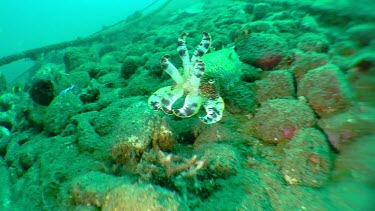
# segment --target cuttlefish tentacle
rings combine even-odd
[[[173,113],[177,116],[182,118],[186,118],[194,115],[198,112],[202,102],[202,97],[196,92],[190,92],[185,99],[184,105],[182,108],[178,109],[173,109]]]
[[[182,88],[176,87],[174,88],[172,88],[171,91],[167,92],[163,97],[161,101],[161,109],[167,114],[172,115],[173,113],[172,109],[172,105],[184,94],[184,90]]]
[[[167,54],[163,56],[160,61],[161,66],[164,71],[171,76],[176,83],[179,84],[183,83],[183,79],[176,67],[170,62],[169,61],[170,55]]]
[[[189,34],[185,32],[183,33],[182,33],[178,39],[177,47],[177,51],[183,63],[184,75],[187,76],[189,76],[190,75],[191,67],[190,59],[188,51],[186,44],[186,36]],[[186,78],[188,77],[184,77]]]
[[[197,47],[191,59],[191,65],[194,66],[196,61],[201,59],[202,56],[209,50],[211,43],[211,37],[207,32],[203,32],[203,37],[200,43]]]
[[[191,75],[189,79],[192,87],[199,87],[201,80],[202,77],[204,73],[205,69],[205,65],[203,61],[199,60],[197,60],[194,67],[193,72]]]
[[[152,94],[148,101],[148,105],[154,110],[161,110],[161,102],[166,93],[167,93],[171,92],[172,86],[165,86],[167,87],[162,87]]]
[[[224,102],[222,98],[220,97],[217,98],[213,99],[208,99],[203,103],[203,107],[204,107],[207,114],[205,116],[201,116],[199,117],[204,123],[208,124],[212,124],[222,119],[224,108]]]

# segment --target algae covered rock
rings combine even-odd
[[[65,54],[63,60],[64,58],[64,62],[66,70],[68,72],[88,62],[93,62],[97,60],[97,56],[95,52],[90,48],[80,47],[76,47],[78,48],[72,48],[68,51]]]
[[[46,112],[44,120],[44,128],[47,133],[51,135],[55,135],[61,133],[69,122],[71,117],[79,113],[82,107],[82,103],[78,96],[71,93],[64,93],[66,94],[61,94],[56,97],[51,103]]]
[[[121,67],[121,76],[125,79],[129,79],[136,71],[138,67],[142,65],[142,62],[141,57],[137,56],[129,56],[125,58]]]
[[[291,72],[289,71],[283,70],[279,70],[281,71],[276,71],[268,72],[268,74],[261,80],[256,81],[254,89],[256,93],[256,97],[258,102],[263,102],[269,99],[282,98],[289,98],[287,97],[293,98],[295,95],[295,90],[293,76]]]
[[[328,57],[324,54],[314,53],[298,54],[299,55],[295,55],[296,59],[293,63],[291,69],[296,79],[296,83],[300,82],[304,75],[309,71],[322,66],[326,65],[328,62]]]
[[[13,114],[10,112],[0,112],[0,127],[4,127],[8,129],[9,130],[11,130],[15,123],[15,121],[14,114]]]
[[[93,119],[94,119],[98,116],[98,112],[96,111],[92,111],[90,112],[82,113],[74,116],[73,118],[72,116],[72,123],[76,126],[77,142],[78,146],[81,151],[90,152],[97,152],[101,155],[100,151],[105,147],[106,143],[100,140],[99,134],[94,130],[93,123]]]
[[[336,113],[341,112],[345,110],[350,106],[351,102],[351,93],[348,82],[345,78],[345,76],[337,66],[329,64],[312,70],[305,74],[305,75],[298,85],[298,96],[303,96],[307,98],[309,104],[319,116],[326,117]]]
[[[290,185],[298,185],[314,187],[322,187],[328,179],[332,167],[332,163],[330,153],[330,148],[324,134],[319,130],[312,128],[307,128],[298,131],[295,136],[288,142],[284,148],[285,153],[284,158],[282,161],[281,170],[284,180]]]
[[[84,206],[88,209],[91,208],[101,208],[106,199],[106,195],[113,189],[122,185],[130,185],[127,177],[118,177],[99,172],[92,171],[85,174],[79,175],[75,177],[70,181],[67,189],[70,194],[68,197],[66,207],[67,210],[71,210],[80,206]]]
[[[305,33],[305,34],[300,37],[299,36],[297,47],[303,51],[306,52],[310,52],[325,53],[327,52],[329,47],[329,43],[326,37],[320,34],[310,33]]]
[[[252,33],[265,33],[274,34],[278,33],[278,29],[273,24],[273,22],[269,21],[260,20],[258,21],[250,22],[247,27]]]
[[[357,41],[360,45],[365,46],[370,44],[374,39],[375,29],[375,25],[373,22],[369,22],[371,23],[356,24],[349,28],[346,32],[353,40]]]
[[[226,144],[210,143],[208,144],[200,145],[198,151],[204,151],[204,154],[201,160],[205,160],[207,163],[207,170],[210,176],[217,178],[227,178],[231,176],[236,174],[239,168],[239,161],[236,148]]]
[[[149,185],[123,185],[115,188],[108,192],[102,207],[102,211],[123,210],[176,210],[186,210],[188,209],[185,203],[174,193],[168,191],[162,188]]]
[[[322,128],[331,144],[336,150],[340,150],[347,145],[352,142],[363,136],[372,134],[375,127],[375,109],[371,108],[363,109],[353,108],[349,110],[349,111],[330,116],[326,118],[323,118],[318,121],[318,125]]]
[[[263,69],[264,70],[268,70],[274,67],[282,61],[282,59],[286,58],[289,52],[287,43],[284,38],[277,35],[273,34],[252,33],[249,37],[240,41],[236,44],[237,52],[241,60],[246,63]]]
[[[285,140],[293,138],[296,133],[301,129],[310,127],[314,126],[316,122],[314,113],[311,108],[307,105],[296,100],[292,99],[273,99],[262,103],[260,108],[256,112],[254,118],[253,126],[255,129],[255,134],[260,138],[266,142],[271,143],[278,143]]]
[[[370,102],[374,107],[375,103],[374,93],[375,91],[375,57],[374,50],[369,49],[362,52],[356,55],[352,62],[350,71],[348,74],[348,79],[352,87],[355,92],[355,98],[359,101]]]
[[[7,89],[7,82],[5,76],[1,71],[0,74],[0,94],[5,93]]]
[[[257,3],[259,4],[255,4],[253,8],[253,20],[257,20],[265,18],[272,10],[272,8],[270,4],[266,3]]]
[[[173,147],[174,141],[172,133],[168,128],[168,124],[160,119],[156,113],[149,109],[146,103],[142,102],[136,102],[120,113],[119,117],[115,121],[113,137],[114,142],[111,150],[112,156],[117,163],[126,163],[130,164],[129,167],[135,167],[135,165],[141,158],[144,152],[148,151],[153,147],[169,151]]]
[[[238,84],[229,90],[222,93],[226,104],[225,107],[230,113],[250,113],[254,110],[256,97],[253,89],[253,85],[254,84],[241,81]]]

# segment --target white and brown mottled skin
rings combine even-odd
[[[207,115],[199,118],[206,124],[211,124],[219,121],[222,117],[224,106],[224,102],[217,92],[216,84],[212,81],[208,80],[207,82],[201,80],[205,71],[205,65],[201,58],[208,50],[211,44],[211,38],[209,34],[203,31],[203,37],[200,43],[197,47],[191,59],[186,45],[186,37],[189,33],[182,33],[178,39],[177,47],[177,51],[183,63],[184,72],[182,76],[176,67],[169,61],[170,57],[169,55],[164,55],[160,61],[162,69],[171,76],[175,82],[174,86],[169,86],[161,88],[158,90],[150,97],[148,102],[151,108],[155,110],[161,110],[170,115],[174,114],[179,117],[185,118],[195,115],[203,104]],[[172,109],[172,105],[180,98],[185,96],[185,99],[183,107],[178,109]]]

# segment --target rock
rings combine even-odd
[[[357,25],[354,25],[347,30],[346,33],[354,40],[362,46],[364,46],[368,45],[373,41],[375,32],[375,25],[372,21],[371,23],[365,23]]]
[[[164,138],[171,138],[170,134],[161,133],[165,131],[161,129],[161,125],[156,113],[149,109],[147,103],[141,101],[133,104],[121,112],[120,114],[115,114],[120,116],[112,121],[114,121],[113,137],[112,156],[118,163],[130,163],[129,167],[135,167],[135,165],[140,159],[145,151],[147,151],[153,147],[152,143],[157,143]],[[94,121],[99,121],[99,117],[98,119]]]
[[[5,93],[7,89],[7,82],[5,76],[1,71],[0,73],[0,95],[3,93]]]
[[[209,175],[214,178],[222,178],[224,179],[236,174],[239,168],[239,160],[237,156],[237,149],[227,144],[210,143],[206,144],[200,145],[198,151],[204,152],[202,159],[207,162],[207,170]]]
[[[141,57],[137,56],[130,56],[126,57],[121,67],[121,74],[123,78],[128,79],[134,74],[138,67],[142,65],[142,61]]]
[[[360,108],[353,108],[346,112],[340,113],[336,115],[330,116],[326,118],[323,118],[318,121],[318,125],[322,128],[326,135],[329,141],[334,148],[339,151],[350,143],[358,139],[363,136],[372,134],[375,127],[375,119],[373,118],[375,115],[375,109],[371,108]]]
[[[352,87],[356,94],[355,98],[359,101],[367,102],[374,106],[375,106],[375,100],[374,96],[375,90],[375,76],[374,78],[375,70],[375,56],[373,51],[369,50],[359,54],[355,56],[351,62],[350,67],[351,67],[348,73],[348,79]]]
[[[55,96],[54,92],[55,88],[53,81],[49,80],[38,79],[33,81],[29,92],[31,99],[33,99],[33,101],[39,104],[44,106],[48,106],[51,103]]]
[[[36,159],[36,155],[33,153],[33,149],[30,147],[27,148],[29,149],[23,150],[21,151],[19,157],[19,162],[21,166],[24,171],[28,170],[34,163]]]
[[[286,58],[289,52],[287,42],[281,37],[274,34],[251,33],[249,37],[240,41],[236,44],[237,52],[241,60],[246,63],[263,69],[264,70],[270,70],[278,64],[285,58]]]
[[[163,72],[164,72],[162,68],[160,66],[160,60],[165,53],[161,52],[160,53],[150,54],[145,53],[144,55],[147,59],[145,64],[144,67],[149,73],[151,75],[159,77],[162,76]],[[179,62],[179,58],[178,60],[176,56],[175,58],[177,59],[171,58],[173,59],[172,63],[178,68],[179,66],[177,63]]]
[[[71,71],[72,73],[77,72],[85,72],[89,74],[90,78],[94,78],[97,79],[111,72],[115,72],[119,70],[120,69],[118,66],[112,65],[102,64],[90,61],[87,62],[83,64]]]
[[[13,175],[16,176],[22,173],[18,170],[19,165],[18,161],[20,150],[21,152],[21,147],[19,143],[13,139],[8,143],[6,150],[6,153],[4,157],[4,159],[9,167],[10,166],[17,168],[17,169],[14,170],[17,172],[17,175]],[[14,137],[13,135],[12,139]]]
[[[253,127],[255,131],[255,135],[260,138],[266,142],[271,143],[279,143],[285,140],[292,139],[299,130],[310,127],[314,126],[316,122],[315,115],[312,110],[308,105],[302,103],[297,100],[291,99],[273,99],[262,103],[260,108],[256,112],[253,121]]]
[[[266,76],[262,79],[255,82],[254,89],[256,93],[256,98],[259,103],[263,102],[270,99],[279,98],[291,98],[295,97],[295,92],[294,81],[293,76],[291,72],[286,70],[280,70],[278,71],[267,72]]]
[[[329,47],[329,43],[327,39],[324,35],[320,34],[310,33],[306,33],[304,34],[298,38],[298,42],[297,47],[303,51],[306,52],[311,52],[324,53],[328,52]]]
[[[117,46],[115,45],[107,44],[105,45],[100,47],[100,49],[98,51],[98,55],[99,57],[103,57],[104,55],[114,51],[117,50]]]
[[[223,94],[223,98],[226,104],[225,105],[225,109],[231,113],[238,113],[236,114],[245,113],[251,113],[254,109],[256,96],[254,90],[253,85],[254,84],[241,81],[239,81],[234,87],[227,91],[222,92]]]
[[[97,101],[98,101],[98,100],[100,96],[100,90],[96,88],[90,88],[85,91],[85,92],[80,95],[80,99],[84,104],[87,103],[93,103]]]
[[[370,136],[365,136],[342,148],[339,155],[335,161],[331,179],[334,182],[325,188],[329,194],[328,200],[332,202],[332,207],[336,210],[372,210],[374,197],[373,178],[371,175],[375,175],[375,156],[374,152],[375,146],[375,135],[368,135]],[[360,196],[360,204],[358,199]]]
[[[299,83],[300,81],[307,72],[316,68],[326,65],[328,62],[328,58],[325,54],[311,53],[297,53],[295,56],[295,60],[292,65],[291,69],[296,79],[296,82]]]
[[[281,166],[281,172],[285,181],[290,185],[297,185],[315,187],[323,187],[329,178],[329,174],[332,167],[332,161],[330,153],[330,148],[324,135],[319,130],[312,128],[307,128],[298,131],[295,136],[286,145],[284,149],[285,153]]]
[[[243,10],[248,14],[251,14],[252,13],[254,8],[254,4],[253,3],[249,3],[249,1],[245,6]]]
[[[78,48],[73,48],[68,51],[64,54],[64,62],[66,70],[68,73],[72,70],[88,62],[94,62],[97,60],[97,56],[95,52],[90,48],[82,47],[76,47]]]
[[[368,135],[358,138],[350,144],[342,145],[341,148],[340,154],[335,161],[335,168],[332,176],[335,181],[340,180],[344,180],[360,182],[366,184],[366,189],[368,189],[369,185],[373,184],[373,178],[368,175],[375,175],[375,159],[373,159],[375,155],[374,148],[375,150],[375,136],[373,133]]]
[[[111,72],[106,72],[101,75],[100,73],[97,75],[98,79],[97,81],[101,84],[112,84],[116,82],[117,81],[121,81],[121,76],[119,71],[115,71]]]
[[[204,145],[208,143],[221,143],[236,141],[241,139],[237,133],[233,131],[224,124],[212,124],[212,126],[208,127],[204,127],[203,123],[199,123],[201,124],[194,124],[195,127],[192,132],[196,137],[195,141],[193,142],[195,148],[201,148],[201,145]]]
[[[10,210],[14,209],[14,203],[13,205],[12,195],[15,193],[11,191],[14,189],[12,187],[12,183],[10,177],[10,172],[8,167],[6,163],[0,155],[0,177],[2,180],[0,192],[0,209],[3,210]],[[0,139],[1,141],[1,137]]]
[[[100,112],[94,111],[90,111],[92,112],[88,112],[76,115],[72,118],[72,123],[76,128],[76,132],[75,132],[77,139],[77,143],[79,148],[81,152],[87,152],[91,153],[97,151],[99,151],[105,147],[106,143],[100,140],[100,137],[96,132],[93,126],[93,119],[97,118],[99,113]]]
[[[4,127],[8,130],[10,131],[13,127],[15,124],[13,112],[0,112],[0,127]]]
[[[130,185],[129,182],[130,182],[128,178],[123,176],[121,177],[116,176],[107,174],[97,171],[91,171],[84,174],[78,174],[69,182],[69,186],[67,191],[69,195],[63,197],[67,197],[68,207],[64,207],[65,210],[70,210],[79,209],[80,206],[85,206],[86,209],[102,207],[108,192],[117,187],[123,185]]]
[[[309,15],[307,15],[303,17],[300,24],[300,28],[298,28],[302,31],[309,32],[317,32],[319,30],[319,26],[315,18]]]
[[[42,66],[36,73],[32,78],[31,87],[29,91],[30,96],[33,101],[39,105],[48,106],[59,92],[65,89],[71,85],[68,81],[66,75],[63,71],[59,65],[49,63]]]
[[[91,79],[89,73],[85,71],[73,71],[75,72],[71,72],[67,77],[67,81],[68,81],[70,85],[74,85],[75,87],[79,89],[86,88],[89,84]]]
[[[124,185],[111,189],[107,194],[103,203],[102,209],[103,211],[120,210],[148,210],[152,208],[152,210],[187,210],[188,208],[184,202],[174,193],[164,189],[156,186],[146,185],[132,185]]]
[[[339,41],[334,43],[333,46],[333,50],[335,53],[336,54],[346,57],[350,56],[358,52],[358,50],[359,50],[357,46],[354,42],[350,40],[345,40],[347,41]]]
[[[17,96],[14,94],[9,93],[5,93],[5,94],[0,95],[0,112],[3,112],[8,111],[14,109],[16,101],[17,103],[18,101],[18,96]]]
[[[127,86],[121,90],[120,89],[119,93],[121,97],[140,96],[151,95],[154,91],[155,93],[155,87],[158,87],[162,85],[160,82],[160,78],[157,78],[149,74],[148,70],[141,68],[142,69],[135,74],[134,74],[132,78],[128,82]]]
[[[284,33],[290,33],[294,34],[298,33],[299,29],[298,28],[298,23],[294,20],[277,20],[273,21],[273,24],[279,32]]]
[[[218,28],[223,28],[229,26],[227,25],[236,24],[243,24],[247,22],[247,16],[243,11],[239,10],[236,14],[231,15],[223,16],[215,22],[215,26]]]
[[[44,128],[48,135],[55,135],[61,133],[69,122],[71,117],[79,113],[82,107],[82,103],[78,96],[71,93],[64,93],[66,94],[61,94],[56,97],[46,111],[44,122]]]
[[[354,57],[353,61],[352,62],[351,67],[356,68],[356,70],[358,73],[367,74],[371,75],[370,74],[375,72],[375,57],[374,52],[370,50],[365,50],[367,51],[362,52]]]
[[[253,67],[254,66],[248,65],[244,66],[242,70],[242,75],[241,80],[245,82],[252,83],[260,79],[263,72],[262,69]]]
[[[253,10],[253,20],[257,20],[265,18],[271,11],[272,13],[272,8],[270,4],[266,3],[257,3],[259,4],[255,4]]]
[[[212,41],[211,47],[216,50],[219,50],[225,47],[226,46],[228,46],[231,42],[228,36],[220,35],[218,35],[214,37]]]
[[[337,66],[329,64],[310,71],[307,73],[305,75],[298,85],[298,96],[303,96],[307,98],[309,104],[320,117],[327,117],[333,114],[341,112],[345,110],[349,107],[351,103],[352,95],[350,88],[345,76]]]
[[[9,144],[10,140],[10,131],[6,128],[2,126],[0,126],[0,156],[4,157],[6,153],[6,149],[8,144]]]
[[[274,23],[270,21],[266,21],[260,20],[258,21],[250,22],[246,28],[252,33],[261,33],[275,34],[279,33],[278,29],[272,24]]]

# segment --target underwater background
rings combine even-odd
[[[283,0],[179,0],[119,1],[104,2],[98,1],[24,1],[17,3],[5,0],[0,3],[0,210],[375,210],[375,12],[375,2],[370,0],[307,0],[303,1]]]

